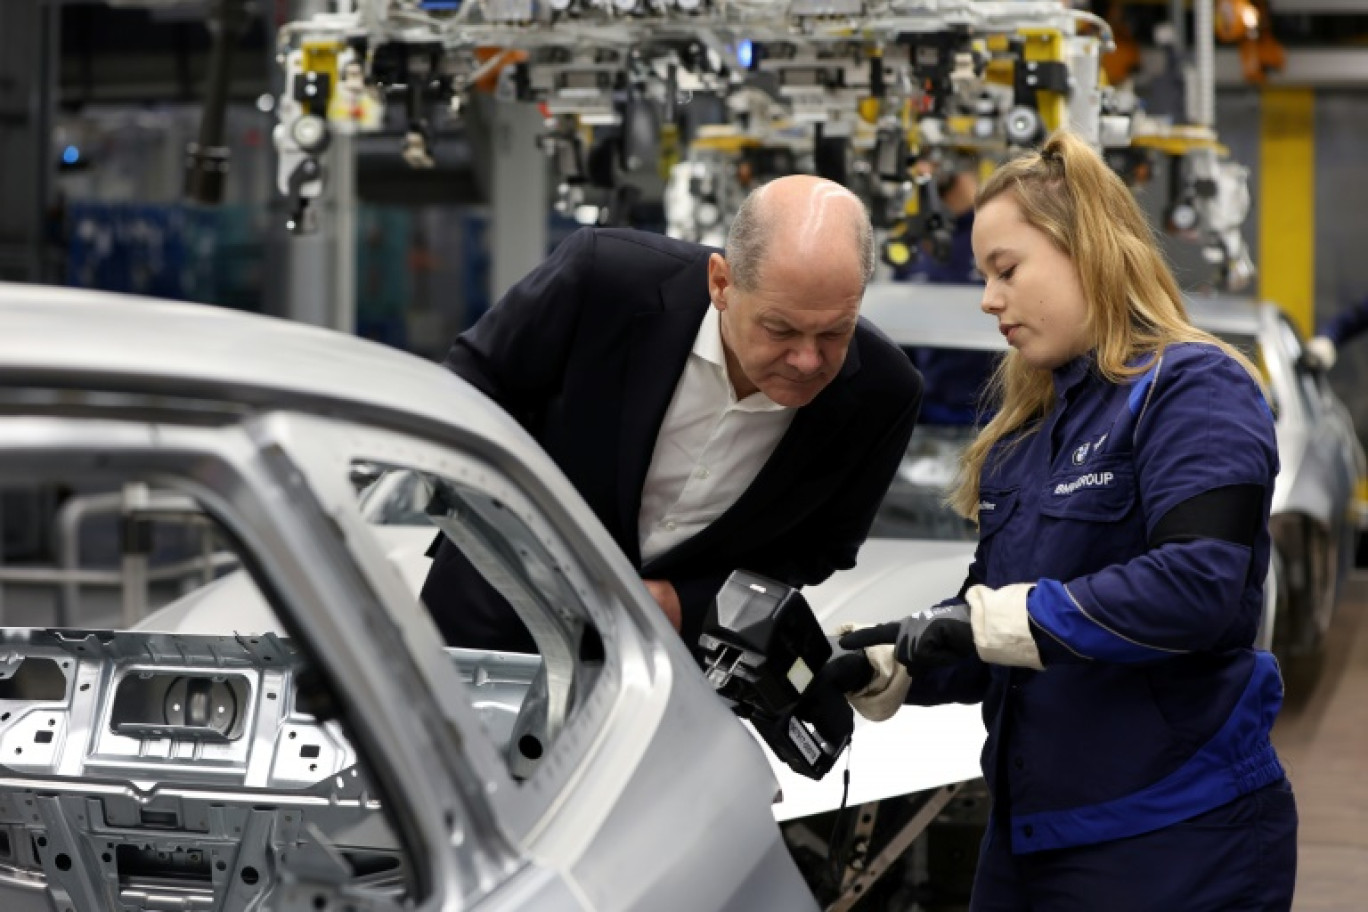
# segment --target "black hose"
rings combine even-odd
[[[217,0],[209,25],[213,40],[198,140],[188,145],[184,196],[190,201],[207,205],[217,205],[222,201],[230,154],[228,147],[225,143],[227,98],[231,77],[232,58],[246,18],[246,0]]]

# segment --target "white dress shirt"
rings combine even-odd
[[[643,489],[639,517],[639,534],[643,563],[658,557],[702,530],[732,506],[759,473],[791,423],[795,410],[779,405],[758,391],[739,402],[728,376],[717,308],[709,306],[659,431]]]

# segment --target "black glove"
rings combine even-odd
[[[962,659],[976,654],[969,608],[965,602],[957,602],[934,607],[910,616],[899,622],[892,622],[850,632],[839,639],[840,647],[848,650],[861,649],[876,645],[893,644],[895,657],[912,675],[927,668],[952,664]]]
[[[821,736],[831,744],[843,744],[849,737],[853,728],[853,713],[845,695],[863,690],[873,678],[875,671],[862,650],[843,651],[833,639],[833,655],[818,671],[801,696],[795,709],[794,715],[813,724]]]
[[[847,651],[841,647],[836,637],[829,637],[834,653],[818,671],[812,684],[834,690],[841,694],[855,693],[864,689],[874,677],[875,671],[862,649]]]

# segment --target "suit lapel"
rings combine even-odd
[[[660,285],[662,309],[636,315],[631,326],[619,442],[618,504],[624,550],[635,565],[640,563],[639,516],[642,491],[660,426],[686,364],[707,306],[706,260],[702,270],[692,265]]]
[[[802,497],[802,479],[817,470],[819,459],[844,435],[848,424],[857,410],[850,380],[860,370],[857,345],[853,342],[839,376],[808,405],[798,409],[789,428],[755,479],[724,514],[694,536],[660,557],[646,570],[648,575],[658,567],[676,565],[739,532],[747,522],[762,520],[774,499]]]

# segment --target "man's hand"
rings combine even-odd
[[[678,595],[671,582],[664,580],[648,580],[643,581],[648,590],[676,631],[681,631],[682,625],[682,609]]]
[[[839,643],[843,649],[860,649],[883,644],[893,644],[895,657],[912,675],[931,667],[951,664],[976,653],[969,606],[961,601],[947,605],[934,607],[910,616],[899,622],[892,622],[854,631],[841,637]]]

